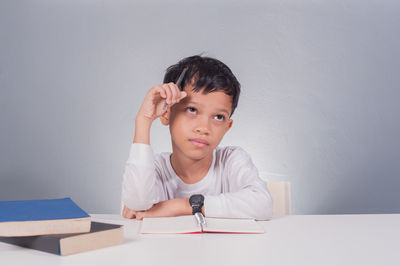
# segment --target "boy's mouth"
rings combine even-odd
[[[205,147],[209,145],[210,144],[206,141],[202,139],[189,139],[190,142],[194,145],[198,147]]]

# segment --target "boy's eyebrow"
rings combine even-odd
[[[228,116],[229,114],[229,112],[225,109],[217,109],[218,112],[225,112]]]
[[[230,115],[228,110],[221,108],[223,109],[219,108],[221,109],[216,109],[216,111],[221,112],[223,112],[227,114],[228,115]],[[194,101],[190,101],[185,104],[203,105],[199,103]]]

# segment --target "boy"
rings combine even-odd
[[[265,183],[259,178],[257,169],[253,164],[249,155],[240,147],[218,147],[220,142],[233,123],[231,117],[237,105],[241,86],[231,71],[224,63],[210,57],[191,56],[168,68],[164,78],[164,84],[155,86],[147,93],[136,118],[134,139],[123,177],[122,192],[122,200],[124,205],[123,214],[124,218],[164,217],[194,214],[201,211],[203,215],[211,217],[270,219],[272,215],[272,201]],[[158,118],[170,129],[173,152],[154,155],[150,143],[150,130],[152,122]],[[184,74],[180,88],[174,83]]]

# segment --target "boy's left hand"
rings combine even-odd
[[[163,217],[171,217],[183,215],[188,215],[192,214],[192,209],[189,203],[189,199],[185,198],[176,198],[178,199],[173,199],[157,203],[152,206],[149,210],[145,211],[140,211],[136,212],[136,219],[141,220],[144,218]]]

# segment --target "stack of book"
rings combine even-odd
[[[91,217],[69,198],[64,198],[60,199],[33,200],[23,201],[0,201],[0,242],[7,243],[61,255],[68,255],[111,246],[123,243],[123,227],[119,225],[95,222],[91,221]]]

